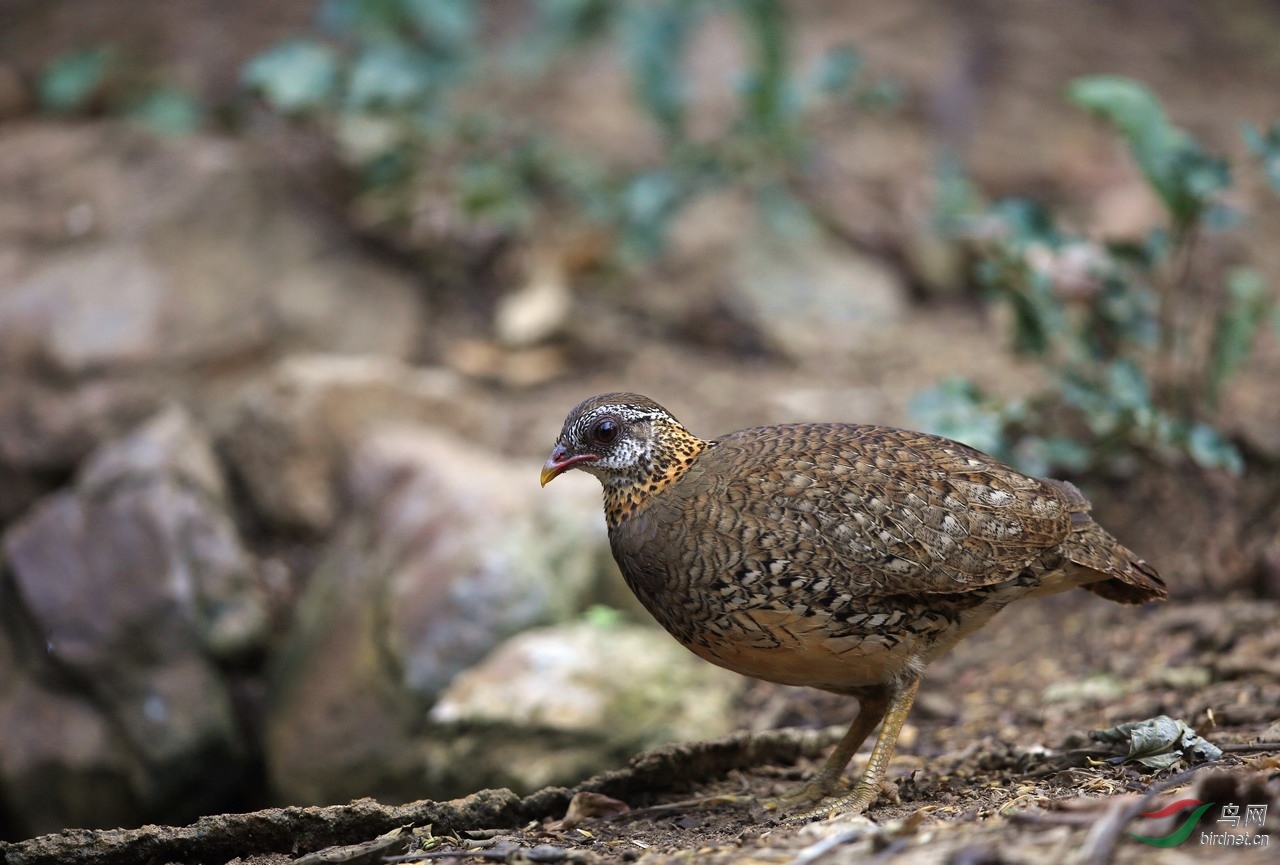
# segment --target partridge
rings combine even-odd
[[[590,397],[570,412],[540,476],[543,485],[570,468],[582,469],[601,480],[611,550],[630,589],[675,639],[707,661],[751,677],[784,684],[807,686],[858,698],[859,714],[820,771],[791,797],[813,803],[835,794],[842,771],[877,725],[883,724],[864,773],[852,791],[823,808],[828,813],[861,813],[872,805],[927,665],[986,622],[1012,600],[1082,588],[1116,602],[1139,603],[1166,598],[1166,585],[1156,571],[1093,521],[1088,500],[1071,483],[1028,476],[971,447],[937,436],[884,426],[831,423],[755,427],[706,441],[695,436],[652,399],[627,392]]]

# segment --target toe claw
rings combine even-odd
[[[860,815],[866,812],[879,796],[878,792],[860,783],[850,792],[833,800],[823,800],[815,807],[797,816],[802,819],[830,819],[834,817],[844,817]]]

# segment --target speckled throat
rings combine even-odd
[[[654,429],[652,449],[644,461],[638,464],[633,472],[602,478],[605,518],[609,528],[614,528],[643,506],[646,501],[680,479],[689,469],[700,454],[715,446],[716,442],[699,439],[679,424],[663,424],[660,429]]]

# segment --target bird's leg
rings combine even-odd
[[[859,689],[859,712],[846,733],[820,769],[807,783],[759,803],[769,810],[784,809],[788,806],[820,804],[798,816],[805,818],[862,813],[874,803],[903,724],[910,711],[920,684],[919,676],[912,676],[898,685]],[[862,744],[883,720],[883,726],[874,746],[865,771],[853,790],[838,798],[823,801],[833,796],[844,770]],[[724,794],[685,800],[656,807],[666,809],[735,804],[758,801],[749,795]]]
[[[854,755],[887,713],[891,705],[891,692],[885,687],[866,688],[858,693],[859,711],[846,733],[820,769],[809,781],[766,802],[765,807],[773,808],[792,803],[810,804],[835,794],[842,774]]]
[[[726,794],[688,799],[658,807],[668,808],[711,806],[757,802],[768,810],[785,810],[789,807],[811,806],[834,794],[838,788],[842,773],[854,755],[891,708],[895,694],[888,686],[876,686],[858,690],[859,711],[849,728],[819,771],[807,782],[769,799],[759,800],[752,795]]]
[[[898,687],[887,701],[887,709],[884,713],[883,726],[874,746],[866,768],[853,790],[832,802],[824,802],[818,807],[801,816],[807,817],[861,814],[873,804],[879,795],[881,783],[893,753],[898,736],[914,701],[920,682],[919,676],[913,676]],[[861,729],[862,713],[860,713],[845,740],[852,739],[854,731]],[[819,778],[826,775],[832,764],[831,760],[819,774]],[[832,758],[837,757],[845,745],[843,741]],[[845,759],[851,756],[856,744]]]

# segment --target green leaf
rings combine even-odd
[[[1083,472],[1092,466],[1094,461],[1094,450],[1079,441],[1063,436],[1052,436],[1042,439],[1043,456],[1048,465],[1055,470],[1076,473]]]
[[[786,4],[779,0],[733,0],[732,5],[738,9],[746,27],[752,58],[741,88],[743,99],[742,121],[745,131],[769,137],[784,143],[796,131],[792,127],[799,113],[800,101],[787,73],[788,33]]]
[[[861,89],[858,98],[858,104],[862,107],[868,109],[894,109],[900,107],[905,99],[902,87],[896,80],[884,79],[872,83]]]
[[[665,218],[680,196],[679,185],[671,174],[665,171],[653,170],[637,175],[628,186],[625,198],[626,213],[630,221],[641,224],[654,222]]]
[[[409,157],[403,147],[389,145],[387,148],[369,156],[360,166],[360,175],[363,186],[368,189],[378,189],[403,185],[411,172],[412,166]]]
[[[604,33],[614,17],[620,5],[607,0],[536,0],[538,21],[537,32],[551,47],[579,44]]]
[[[1158,99],[1147,87],[1128,78],[1102,75],[1076,79],[1068,87],[1067,98],[1078,106],[1098,115],[1113,125],[1129,145],[1130,151],[1149,184],[1161,199],[1180,229],[1187,229],[1198,220],[1215,195],[1230,185],[1230,173],[1226,160],[1206,154],[1195,139],[1171,123]]]
[[[329,36],[348,37],[355,33],[359,24],[361,0],[318,0],[317,9],[315,18],[318,29]]]
[[[1280,122],[1276,122],[1264,133],[1250,124],[1243,124],[1242,135],[1246,144],[1252,152],[1260,158],[1266,180],[1273,190],[1280,193]]]
[[[1013,349],[1016,354],[1044,355],[1050,347],[1052,328],[1043,312],[1041,304],[1037,303],[1031,292],[1014,291],[1007,296],[1014,314],[1014,338]]]
[[[1191,427],[1186,444],[1188,454],[1201,467],[1209,469],[1222,469],[1236,476],[1242,474],[1244,467],[1243,458],[1237,448],[1217,429],[1205,423],[1197,423]]]
[[[813,87],[816,91],[827,96],[845,96],[852,93],[863,64],[862,57],[856,49],[847,45],[838,45],[825,52],[819,59],[812,75]]]
[[[115,51],[112,47],[101,46],[85,50],[62,55],[53,61],[46,69],[39,80],[38,95],[40,106],[46,111],[66,113],[84,109],[97,91],[102,87],[115,61]]]
[[[242,75],[243,85],[261,94],[273,108],[286,114],[304,113],[323,107],[331,100],[336,90],[337,78],[337,58],[334,51],[327,46],[311,40],[298,39],[281,43],[258,56],[248,63]]]
[[[997,402],[988,399],[973,382],[967,379],[947,379],[932,388],[914,395],[909,406],[909,413],[924,431],[954,439],[989,454],[1003,456],[1006,449],[1006,419]]]
[[[472,0],[401,0],[405,14],[413,21],[421,37],[434,45],[439,46],[451,53],[459,53],[475,39],[477,28],[477,3]]]
[[[594,627],[605,629],[615,629],[626,623],[626,615],[623,611],[613,607],[601,604],[593,604],[584,611],[582,615],[583,620]]]
[[[491,159],[475,161],[466,165],[459,177],[462,208],[470,217],[484,219],[504,227],[513,227],[527,221],[531,211],[522,179],[512,165]]]
[[[1101,75],[1078,78],[1070,83],[1067,90],[1068,99],[1080,107],[1105,118],[1133,145],[1151,151],[1174,149],[1181,143],[1182,134],[1170,124],[1162,105],[1152,92],[1139,82],[1119,76]]]
[[[1079,410],[1093,435],[1099,438],[1111,436],[1123,430],[1130,422],[1124,409],[1113,395],[1105,370],[1102,380],[1093,379],[1095,372],[1091,367],[1087,376],[1081,369],[1067,369],[1059,374],[1059,391],[1065,403]]]
[[[1173,250],[1173,239],[1167,229],[1161,226],[1156,226],[1149,231],[1144,240],[1144,246],[1147,255],[1148,269],[1152,269],[1169,256]]]
[[[665,244],[667,226],[685,199],[685,193],[676,178],[668,171],[656,169],[636,175],[623,189],[620,198],[621,218],[624,234],[624,255],[635,259],[645,260],[657,255]]]
[[[628,4],[623,24],[624,30],[622,40],[627,50],[627,60],[634,86],[642,106],[671,141],[682,141],[685,137],[685,113],[688,96],[687,92],[686,57],[688,45],[695,27],[701,21],[700,3],[677,0],[652,0],[644,3]]]
[[[1274,302],[1261,275],[1255,270],[1247,268],[1236,268],[1229,274],[1227,282],[1227,297],[1214,331],[1206,396],[1210,405],[1216,405],[1224,382],[1241,367],[1251,353],[1255,337],[1273,308]]]
[[[1203,216],[1204,224],[1209,231],[1224,232],[1239,228],[1244,224],[1245,218],[1239,209],[1220,203],[1214,203],[1209,205]]]
[[[818,228],[808,208],[784,187],[776,184],[772,184],[757,192],[757,201],[765,221],[769,228],[781,237],[792,239],[811,238],[818,232]]]
[[[130,108],[127,117],[159,134],[169,136],[178,136],[190,134],[199,128],[202,118],[201,106],[191,94],[173,87],[161,87],[147,93]]]
[[[1061,244],[1063,239],[1048,210],[1037,202],[1022,198],[1007,198],[996,203],[991,209],[992,215],[1002,221],[1009,233],[1009,240],[1014,247],[1021,248],[1035,244],[1043,244],[1053,248]]]
[[[934,170],[934,181],[935,191],[930,222],[934,231],[948,238],[962,235],[982,210],[986,209],[980,192],[968,176],[959,160],[945,154],[937,160]]]
[[[1106,372],[1106,384],[1108,395],[1115,405],[1124,410],[1134,411],[1151,407],[1151,394],[1146,375],[1138,365],[1128,359],[1119,359],[1108,364]]]
[[[436,68],[429,57],[410,45],[402,43],[380,43],[368,47],[359,52],[352,66],[346,94],[347,105],[356,110],[374,109],[397,110],[423,106],[428,99],[428,95],[438,80],[434,74]]]

